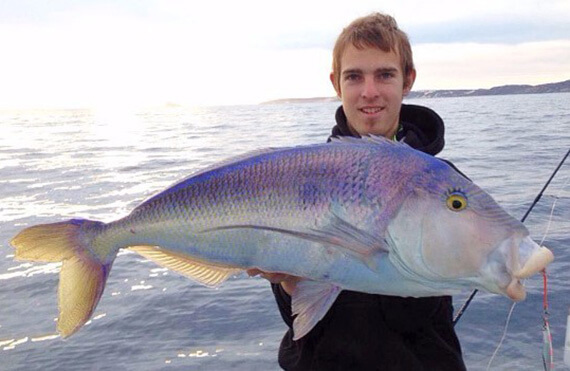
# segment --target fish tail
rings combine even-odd
[[[100,299],[113,261],[118,249],[96,249],[94,241],[106,224],[90,220],[74,219],[64,222],[38,225],[27,228],[22,231],[12,239],[11,244],[15,249],[15,259],[43,262],[62,262],[58,292],[58,299],[59,315],[56,328],[63,338],[71,335],[80,329],[91,316]]]

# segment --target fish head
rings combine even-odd
[[[543,270],[553,259],[552,253],[545,247],[541,247],[530,238],[527,228],[498,205],[489,194],[442,162],[434,168],[421,174],[412,182],[407,196],[387,229],[391,248],[391,260],[401,272],[434,287],[445,289],[474,287],[506,296],[516,301],[523,300],[527,294],[520,280]]]

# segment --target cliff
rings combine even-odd
[[[452,90],[422,90],[410,92],[407,98],[429,98],[452,97],[464,97],[477,96],[500,95],[529,94],[558,93],[570,92],[570,80],[565,81],[538,85],[506,85],[494,87],[487,89],[480,89],[470,90],[466,89]],[[288,98],[268,101],[260,104],[277,104],[300,103],[329,102],[339,101],[338,97],[316,97],[314,98]]]
[[[570,80],[560,82],[552,83],[531,86],[533,85],[506,85],[494,87],[487,89],[463,90],[434,90],[412,91],[408,96],[408,98],[425,98],[448,97],[460,97],[477,96],[500,95],[529,94],[557,93],[570,92]]]

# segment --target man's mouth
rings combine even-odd
[[[381,107],[364,107],[359,110],[365,114],[376,114],[382,111],[384,109]]]

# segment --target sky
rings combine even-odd
[[[0,108],[76,108],[120,106],[144,107],[173,103],[190,106],[211,105],[254,104],[273,99],[335,96],[329,80],[334,42],[341,30],[357,17],[378,11],[393,15],[411,40],[418,77],[413,90],[486,88],[508,84],[540,84],[570,79],[570,0],[480,0],[476,1],[376,0],[290,0],[277,2],[269,0],[49,0],[0,0]]]

